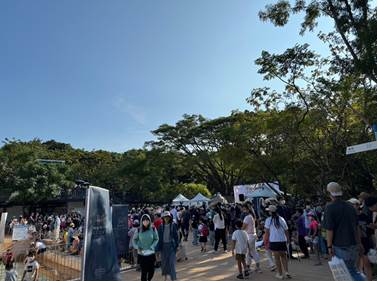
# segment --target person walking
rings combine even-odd
[[[327,186],[327,190],[330,194],[332,202],[328,204],[325,210],[324,221],[324,227],[327,231],[327,238],[328,248],[330,256],[335,256],[341,259],[343,259],[354,281],[363,281],[365,280],[361,274],[357,270],[356,264],[360,251],[362,248],[359,234],[357,213],[353,206],[342,199],[343,193],[341,185],[335,182],[330,182]]]
[[[155,268],[155,263],[156,259],[155,254],[155,249],[159,241],[159,238],[156,230],[152,226],[150,215],[144,214],[141,219],[142,223],[138,231],[134,234],[133,239],[134,248],[136,248],[138,252],[138,261],[140,265],[141,269],[141,281],[149,281],[153,279]]]
[[[260,264],[260,258],[259,254],[256,249],[256,241],[257,237],[256,232],[256,227],[255,214],[251,209],[250,205],[246,203],[243,207],[243,212],[247,214],[246,215],[243,220],[243,224],[242,229],[246,231],[248,235],[248,253],[246,258],[246,262],[249,269],[250,269],[251,263],[253,258],[254,259],[256,264],[256,271],[260,273],[261,273]]]
[[[201,252],[206,252],[207,250],[206,246],[208,241],[209,229],[207,225],[206,224],[204,219],[200,219],[200,223],[198,228],[199,232],[199,241],[201,245]]]
[[[177,280],[176,271],[176,253],[179,243],[178,231],[178,227],[176,223],[174,223],[171,215],[169,211],[163,212],[163,223],[158,230],[159,241],[157,245],[156,251],[161,252],[161,264],[162,276],[164,276],[166,281],[168,274],[172,281]]]
[[[305,239],[308,233],[307,233],[305,221],[304,213],[302,209],[298,209],[297,211],[298,217],[296,221],[298,236],[298,241],[301,252],[304,254],[304,259],[308,259],[309,257],[309,253],[307,243]]]
[[[235,226],[236,230],[233,232],[232,237],[232,256],[236,255],[235,256],[237,262],[239,274],[235,277],[238,279],[244,279],[244,277],[249,276],[249,272],[247,268],[246,261],[246,255],[248,251],[248,236],[246,231],[242,230],[242,228],[243,224],[241,220],[239,220],[235,222]]]
[[[217,252],[220,240],[222,240],[222,241],[224,248],[224,252],[227,252],[227,241],[226,236],[225,219],[224,215],[220,207],[218,207],[216,211],[216,213],[213,219],[214,226],[215,230],[215,240],[214,251]]]
[[[266,234],[269,238],[269,247],[273,254],[275,258],[275,262],[277,267],[277,273],[275,277],[278,279],[291,278],[291,276],[288,271],[288,267],[287,252],[288,250],[287,243],[289,243],[289,236],[288,227],[286,221],[281,217],[277,213],[277,207],[274,205],[270,205],[266,210],[270,215],[265,222],[265,230]]]

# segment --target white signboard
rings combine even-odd
[[[5,233],[5,229],[7,217],[8,213],[6,212],[5,212],[1,214],[0,229],[0,243],[3,243],[4,241]]]
[[[12,240],[15,241],[27,240],[28,238],[28,225],[14,225],[13,227]]]
[[[347,146],[346,155],[348,155],[363,152],[377,149],[377,141],[372,141],[374,142],[370,142],[356,145],[348,147]]]

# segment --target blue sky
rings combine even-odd
[[[298,35],[300,18],[295,18],[286,28],[276,28],[272,24],[260,22],[257,13],[270,1],[242,0],[192,0],[188,1],[168,0],[114,0],[110,1],[84,0],[70,0],[58,1],[44,0],[22,1],[6,0],[0,2],[0,139],[9,138],[28,140],[35,138],[50,139],[69,143],[78,148],[118,151],[142,147],[145,142],[153,138],[150,131],[165,123],[173,124],[185,114],[200,114],[212,118],[226,115],[236,109],[244,110],[248,108],[246,100],[252,88],[263,86],[278,87],[278,83],[264,82],[257,72],[254,61],[262,51],[280,52],[298,42],[307,42],[322,53],[327,49],[316,38],[314,34]]]

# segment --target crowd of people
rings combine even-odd
[[[224,254],[230,250],[235,258],[238,270],[236,277],[243,280],[252,273],[262,273],[261,254],[265,255],[268,262],[268,270],[274,272],[277,279],[292,279],[288,266],[288,259],[313,259],[313,266],[321,265],[324,259],[330,259],[335,256],[343,260],[353,280],[372,280],[373,268],[368,255],[376,246],[375,231],[377,227],[377,197],[362,192],[357,198],[344,199],[342,186],[334,182],[328,184],[327,189],[332,202],[300,200],[273,198],[264,199],[257,209],[256,201],[248,200],[240,203],[226,204],[219,203],[210,207],[204,204],[200,207],[178,206],[131,208],[128,216],[129,228],[128,234],[129,244],[129,253],[124,257],[141,272],[141,281],[152,280],[156,268],[160,267],[163,277],[177,280],[176,261],[187,259],[185,251],[185,243],[191,243],[194,247],[198,246],[203,254],[208,252],[220,254],[220,244]],[[80,254],[82,246],[84,218],[78,213],[73,212],[65,215],[44,215],[33,213],[28,217],[13,218],[9,225],[10,229],[19,224],[27,224],[34,240],[28,257],[25,261],[25,271],[23,279],[29,281],[28,276],[36,277],[39,267],[35,257],[47,250],[43,238],[58,241],[64,241],[64,250],[71,254]],[[1,258],[6,266],[8,280],[17,280],[10,277],[16,274],[12,260],[9,256]]]
[[[314,202],[303,200],[286,200],[282,198],[269,198],[263,201],[262,207],[257,209],[253,201],[248,201],[238,204],[219,204],[210,208],[205,205],[198,207],[187,207],[183,206],[152,209],[132,209],[129,218],[130,229],[129,233],[130,241],[130,248],[134,258],[134,262],[140,264],[141,274],[141,280],[151,280],[153,276],[155,265],[161,263],[163,276],[170,276],[172,280],[176,280],[175,265],[175,253],[183,241],[191,240],[192,245],[201,247],[201,252],[210,251],[214,253],[219,253],[220,243],[225,253],[230,249],[235,257],[238,268],[237,279],[244,279],[252,272],[262,272],[260,254],[264,253],[268,261],[268,270],[275,271],[277,279],[292,279],[288,266],[288,259],[313,259],[313,266],[320,266],[324,259],[329,260],[335,256],[343,260],[353,280],[372,280],[372,266],[368,257],[370,250],[375,248],[376,242],[374,233],[377,228],[376,216],[377,212],[377,198],[363,192],[356,198],[344,198],[342,186],[332,181],[327,187],[329,197],[331,202],[322,201]],[[148,236],[148,243],[141,242]],[[146,231],[157,234],[146,235]],[[257,251],[261,247],[265,251]],[[253,271],[251,266],[254,261]]]

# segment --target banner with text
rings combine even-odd
[[[20,241],[27,240],[28,238],[28,229],[29,229],[28,225],[18,224],[20,225],[14,225],[12,231],[12,240],[15,241]]]
[[[112,220],[110,210],[109,191],[105,189],[91,186],[87,191],[86,204],[85,236],[84,239],[84,249],[81,278],[82,281],[116,281],[120,280],[119,268],[115,243],[112,226]]]

